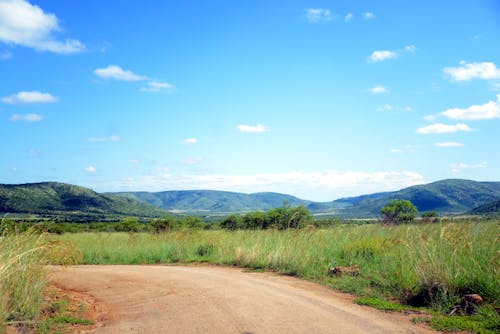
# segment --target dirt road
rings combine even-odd
[[[95,333],[368,333],[434,333],[429,330],[412,324],[407,317],[400,314],[390,314],[353,304],[350,297],[321,286],[294,278],[268,273],[249,273],[240,269],[209,266],[75,266],[66,268],[53,268],[52,283],[63,290],[85,293],[95,298],[102,320]]]

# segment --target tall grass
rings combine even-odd
[[[201,262],[269,269],[288,274],[292,274],[318,281],[338,289],[362,295],[398,299],[404,302],[421,301],[438,309],[446,309],[465,293],[478,293],[491,304],[499,305],[500,294],[499,222],[483,223],[453,223],[395,226],[364,225],[360,226],[339,226],[329,229],[309,229],[282,231],[269,230],[263,231],[202,231],[192,230],[169,232],[162,235],[114,233],[85,233],[64,235],[56,238],[74,243],[82,250],[84,264],[139,264]],[[357,277],[331,277],[326,274],[331,266],[355,264],[361,267],[361,275]]]
[[[35,327],[39,318],[43,300],[43,295],[47,282],[47,274],[44,265],[50,263],[65,263],[74,258],[75,252],[65,244],[59,241],[47,241],[44,235],[33,231],[22,233],[5,233],[0,236],[0,332],[4,332],[7,325],[22,327]]]

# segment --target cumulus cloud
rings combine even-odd
[[[329,9],[319,8],[309,8],[305,10],[305,18],[308,22],[313,23],[319,23],[331,21],[334,18],[332,13]]]
[[[32,114],[15,114],[11,116],[10,120],[16,122],[38,122],[42,120],[44,118],[41,116],[42,115],[30,113]]]
[[[109,65],[104,68],[97,68],[94,72],[95,75],[103,79],[111,79],[121,81],[142,81],[147,79],[147,77],[133,73],[132,71],[122,69],[119,65]]]
[[[54,14],[44,12],[39,6],[33,5],[24,0],[4,0],[0,2],[0,41],[9,44],[19,45],[32,48],[39,51],[47,51],[62,54],[67,54],[81,52],[85,50],[85,45],[79,41],[74,39],[59,40],[54,34],[62,31],[57,18]]]
[[[371,88],[370,87],[369,91],[374,94],[390,93],[390,91],[387,87],[381,86],[375,86]]]
[[[186,138],[183,142],[183,144],[188,145],[193,145],[198,143],[198,139],[196,138]]]
[[[374,51],[368,58],[368,62],[370,62],[374,63],[383,61],[389,59],[394,59],[399,57],[399,54],[396,52],[388,50],[377,50],[379,51]]]
[[[87,167],[86,166],[85,170],[90,173],[94,173],[96,172],[96,168],[93,166],[91,165]]]
[[[459,147],[463,147],[464,145],[463,143],[455,142],[436,142],[438,143],[434,143],[434,146],[442,148]]]
[[[401,49],[395,50],[381,50],[373,51],[371,55],[367,57],[367,62],[372,63],[376,63],[381,62],[386,60],[399,58],[402,54],[409,53],[414,53],[418,49],[413,45],[408,45]]]
[[[426,126],[417,129],[416,132],[420,134],[436,134],[453,133],[461,131],[472,131],[472,130],[468,125],[461,123],[453,125],[449,125],[438,123]]]
[[[373,19],[376,17],[374,13],[370,12],[365,12],[361,15],[363,15],[363,18],[368,20]]]
[[[451,119],[460,120],[486,120],[491,119],[500,118],[500,94],[497,94],[497,101],[490,101],[484,104],[480,105],[473,105],[467,108],[454,108],[446,110],[439,114]]]
[[[141,88],[140,90],[144,92],[171,92],[174,88],[174,86],[166,82],[153,81],[149,81],[146,86],[142,87]]]
[[[270,130],[261,124],[258,124],[254,126],[250,125],[239,125],[236,127],[240,130],[239,131],[247,133],[261,133],[269,131]]]
[[[390,152],[396,154],[400,154],[405,153],[405,150],[396,148],[394,148],[390,150]]]
[[[88,136],[87,141],[92,142],[118,142],[122,140],[122,138],[118,136],[108,136],[106,137],[89,137]]]
[[[468,63],[462,60],[459,67],[446,67],[442,69],[443,73],[449,76],[452,81],[468,81],[474,79],[481,79],[485,80],[496,79],[500,79],[500,68],[497,68],[493,62],[485,62],[477,63],[479,62]]]
[[[349,13],[344,16],[344,20],[345,22],[349,22],[354,19],[354,15],[351,13]]]
[[[2,102],[9,104],[23,104],[44,103],[54,103],[58,101],[58,98],[48,93],[44,93],[37,91],[22,91],[15,94],[1,98]]]
[[[295,171],[283,173],[266,173],[235,175],[221,174],[188,174],[178,175],[159,173],[155,175],[146,175],[132,179],[127,179],[100,186],[108,190],[146,189],[150,191],[170,189],[205,189],[237,191],[246,193],[272,191],[290,194],[307,199],[321,201],[330,201],[339,197],[352,196],[368,193],[396,190],[425,182],[424,177],[418,173],[410,171],[386,171],[372,172],[327,170],[314,172]]]

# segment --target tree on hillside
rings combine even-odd
[[[418,213],[418,211],[414,204],[407,200],[393,200],[391,204],[384,205],[381,210],[381,218],[383,224],[395,224],[395,225],[412,223]]]

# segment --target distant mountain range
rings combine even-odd
[[[500,199],[500,182],[481,182],[457,179],[449,179],[428,184],[409,187],[398,191],[377,193],[340,199],[330,202],[315,202],[304,200],[288,195],[273,193],[263,193],[247,194],[219,191],[196,190],[188,191],[140,192],[122,192],[113,194],[138,200],[168,210],[178,210],[190,212],[224,213],[263,210],[281,206],[285,201],[293,206],[304,205],[313,213],[326,213],[346,217],[373,217],[379,215],[381,207],[395,199],[407,199],[416,205],[420,212],[435,211],[441,214],[452,214],[465,213],[480,205]]]
[[[377,193],[340,199],[330,202],[314,202],[283,194],[268,192],[249,194],[233,192],[206,190],[190,190],[180,191],[97,193],[89,189],[73,185],[51,182],[14,185],[0,185],[0,212],[44,214],[49,215],[93,215],[97,217],[109,215],[148,217],[164,216],[169,212],[211,215],[219,215],[233,213],[242,213],[250,211],[263,211],[282,206],[286,203],[292,206],[305,205],[312,213],[332,215],[343,217],[378,217],[381,207],[395,199],[406,199],[415,204],[420,212],[435,211],[442,215],[463,213],[484,214],[498,209],[500,205],[500,182],[483,182],[455,179],[449,179],[428,184],[409,187],[398,191]]]
[[[312,202],[303,200],[293,196],[282,194],[269,192],[248,194],[234,192],[207,190],[187,190],[185,191],[142,192],[126,192],[108,193],[113,195],[120,196],[144,202],[163,209],[173,211],[179,211],[207,213],[213,212],[220,213],[249,212],[247,211],[267,210],[282,206],[285,202],[293,206],[303,205],[307,206]]]

